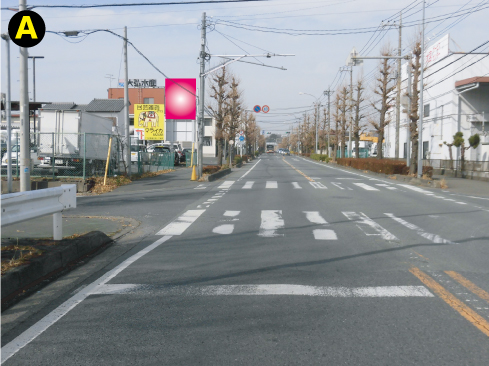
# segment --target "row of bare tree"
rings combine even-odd
[[[207,107],[216,122],[215,137],[218,149],[218,165],[222,165],[225,145],[225,141],[234,141],[239,131],[243,131],[247,146],[246,147],[248,152],[254,152],[257,145],[264,149],[265,141],[265,137],[260,135],[260,129],[256,122],[254,115],[245,109],[243,98],[243,92],[240,87],[240,81],[238,77],[232,73],[225,67],[223,67],[213,74],[210,80],[209,92],[210,102]],[[233,149],[231,144],[230,149],[230,161],[232,162]]]
[[[355,156],[359,156],[359,143],[361,133],[369,129],[374,130],[378,137],[377,154],[378,159],[383,158],[382,143],[384,139],[386,128],[392,121],[390,110],[395,107],[396,91],[396,79],[393,65],[387,58],[380,61],[372,87],[372,98],[365,98],[365,80],[361,77],[351,86],[344,84],[337,87],[331,108],[331,120],[329,124],[327,109],[323,109],[322,117],[318,118],[316,108],[313,113],[306,113],[298,127],[294,129],[290,135],[283,140],[282,145],[304,153],[315,152],[315,136],[316,130],[315,121],[319,121],[318,130],[318,141],[320,153],[327,150],[328,133],[330,138],[330,148],[335,152],[340,149],[340,157],[344,157],[345,149],[347,142],[347,132],[352,125],[352,138],[354,142]],[[412,70],[411,111],[408,115],[412,149],[410,173],[414,174],[417,169],[418,142],[419,96],[419,82],[421,67],[421,42],[419,38],[411,49],[412,57],[408,66]],[[382,56],[393,56],[394,50],[386,45],[381,52]],[[363,113],[369,105],[373,110],[367,115]],[[334,160],[337,153],[333,153]]]

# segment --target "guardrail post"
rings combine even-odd
[[[56,240],[61,240],[62,238],[62,213],[60,212],[58,212],[53,214],[53,239]]]

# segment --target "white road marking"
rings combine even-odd
[[[258,235],[264,237],[270,237],[283,236],[283,234],[278,234],[277,230],[284,227],[284,221],[282,218],[282,210],[261,210],[261,223],[259,233]]]
[[[274,189],[278,188],[278,185],[276,181],[267,181],[266,183],[266,187],[267,189],[271,188],[269,189]]]
[[[232,233],[234,230],[234,224],[225,224],[215,227],[212,231],[212,232],[223,235],[227,235]]]
[[[171,238],[171,236],[164,236],[142,250],[130,257],[113,269],[82,289],[32,326],[18,336],[13,340],[1,348],[1,362],[2,364],[21,349],[31,342],[80,303],[88,296],[97,291],[98,287],[103,286],[109,281],[121,272],[131,264],[140,258]]]
[[[201,184],[196,187],[193,189],[206,189],[207,187],[203,184]]]
[[[222,189],[229,189],[234,183],[234,181],[226,181],[224,182],[217,188]]]
[[[338,240],[337,236],[334,230],[326,229],[314,229],[313,232],[314,238],[317,240]]]
[[[251,189],[254,183],[254,181],[247,181],[243,187],[241,188],[244,189]]]
[[[319,182],[309,182],[311,185],[312,186],[316,189],[327,189],[327,187],[321,183]]]
[[[206,211],[202,209],[200,210],[189,210],[168,225],[157,233],[156,235],[180,235],[194,222],[195,222],[200,215]]]
[[[458,204],[466,205],[468,203],[460,202],[455,202]]]
[[[378,191],[380,190],[376,188],[363,183],[354,183],[356,182],[352,183],[366,190],[373,191]]]
[[[426,194],[430,194],[431,192],[428,191],[415,186],[413,186],[405,184],[398,184],[401,186],[408,189],[418,192]]]
[[[295,190],[296,189],[302,189],[302,188],[299,184],[298,182],[292,182],[292,184]]]
[[[295,296],[330,297],[348,298],[353,297],[367,298],[396,297],[435,297],[425,286],[395,286],[361,287],[354,288],[342,287],[310,286],[290,284],[234,285],[185,286],[170,286],[134,284],[120,284],[114,285],[110,284],[101,286],[92,294],[101,295],[124,294],[134,294],[138,295],[147,294],[155,295],[206,296]]]
[[[328,224],[328,222],[322,217],[318,211],[303,211],[306,215],[307,220],[315,224]]]
[[[438,235],[425,232],[424,230],[415,225],[395,216],[394,214],[390,213],[383,213],[386,215],[401,224],[407,227],[412,230],[416,231],[419,235],[433,242],[433,243],[452,244],[459,244],[454,242],[444,239]]]
[[[339,180],[360,180],[360,178],[345,177],[342,177],[338,178],[335,179]]]
[[[331,182],[331,184],[337,187],[342,190],[346,189],[342,187],[339,185],[342,183],[337,183]]]
[[[377,223],[372,220],[362,212],[358,213],[354,212],[342,212],[349,220],[357,222],[357,226],[368,236],[381,236],[384,240],[388,241],[392,241],[399,242],[399,240],[396,236],[392,234]],[[366,231],[369,229],[373,229],[373,233]]]
[[[393,190],[397,190],[397,188],[395,187],[390,186],[385,188],[388,188],[386,189]]]
[[[225,211],[224,216],[230,217],[234,217],[239,215],[240,211]]]
[[[261,158],[259,158],[257,162],[246,172],[237,180],[239,181],[245,177],[247,175],[261,162]]]

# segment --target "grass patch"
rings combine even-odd
[[[171,168],[167,170],[163,170],[156,172],[148,172],[141,174],[133,174],[130,178],[125,175],[120,175],[113,177],[107,177],[106,185],[104,185],[104,177],[94,177],[89,179],[90,183],[93,187],[88,192],[95,194],[101,194],[110,192],[121,186],[126,185],[136,180],[153,177],[173,171]]]
[[[32,258],[40,256],[43,252],[42,250],[30,246],[12,245],[1,247],[2,257],[3,258],[6,256],[12,257],[8,259],[2,259],[1,264],[1,275],[5,274],[9,270],[15,267],[21,266],[27,262]]]

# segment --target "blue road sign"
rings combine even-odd
[[[259,105],[255,105],[253,109],[256,113],[259,113],[261,111],[261,107]]]
[[[245,140],[244,136],[240,136],[239,138],[239,142],[240,140],[241,142]]]

